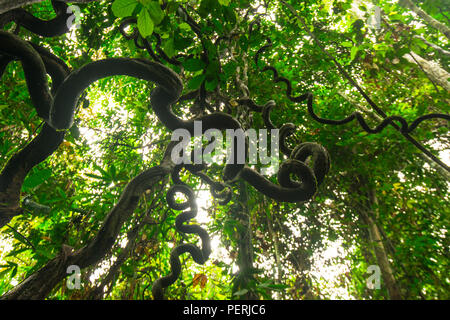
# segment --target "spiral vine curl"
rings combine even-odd
[[[271,71],[273,75],[273,82],[278,83],[283,82],[286,86],[286,97],[293,102],[300,103],[306,100],[307,102],[307,109],[312,118],[320,123],[334,125],[341,125],[346,124],[356,119],[364,130],[369,133],[379,133],[386,127],[396,122],[400,123],[400,132],[408,134],[415,130],[422,121],[440,118],[441,119],[450,120],[450,114],[433,113],[424,115],[416,118],[410,125],[404,117],[394,115],[384,118],[382,122],[378,124],[375,128],[371,128],[367,123],[361,113],[356,111],[344,119],[338,120],[327,119],[321,117],[316,114],[313,108],[313,95],[311,92],[307,92],[298,96],[292,96],[292,84],[290,80],[285,77],[279,75],[278,70],[272,66],[265,65],[260,72]],[[262,54],[273,45],[270,38],[266,38],[266,44],[259,49],[255,55],[254,60],[255,64],[258,65]]]
[[[307,111],[313,119],[320,123],[332,125],[341,125],[346,124],[356,119],[365,132],[373,134],[380,132],[389,125],[396,129],[409,141],[416,147],[433,161],[448,172],[450,172],[450,168],[410,135],[424,120],[439,119],[450,120],[450,115],[441,113],[433,113],[420,116],[409,125],[406,119],[398,115],[388,116],[375,104],[353,79],[333,57],[331,57],[339,70],[343,75],[363,96],[369,104],[383,119],[376,127],[372,128],[368,125],[364,117],[360,112],[356,111],[345,118],[340,120],[336,120],[323,118],[316,114],[313,108],[313,95],[310,91],[296,96],[292,96],[292,84],[290,80],[285,77],[279,75],[278,70],[272,66],[265,65],[260,72],[271,71],[273,75],[273,83],[283,82],[286,86],[286,96],[291,102],[299,103],[307,101]],[[273,46],[271,39],[266,37],[266,44],[259,48],[254,57],[254,61],[257,67],[263,53]],[[261,28],[260,20],[256,19],[250,25],[250,35],[254,30],[254,25],[259,32]],[[330,57],[330,55],[322,46],[313,33],[307,30],[308,34],[314,39],[320,48],[326,55]],[[301,22],[306,29],[306,24],[301,17],[296,14],[295,15]],[[289,5],[290,10],[295,10]],[[396,125],[400,122],[400,126]]]
[[[208,173],[205,165],[176,165],[167,161],[133,180],[123,193],[120,201],[129,205],[127,209],[132,208],[145,188],[149,187],[146,181],[149,176],[154,179],[171,174],[173,182],[166,195],[167,204],[171,209],[182,212],[176,217],[175,228],[178,232],[198,236],[201,240],[201,247],[188,243],[177,244],[170,254],[171,273],[158,279],[153,283],[152,291],[155,299],[164,299],[164,290],[179,278],[181,270],[180,255],[188,252],[196,263],[205,264],[211,252],[210,238],[206,230],[190,221],[196,217],[198,209],[195,200],[194,190],[180,179],[180,170],[185,169],[209,185],[211,193],[220,205],[226,205],[233,197],[233,185],[238,179],[242,179],[266,196],[277,201],[297,203],[311,200],[323,182],[330,168],[330,156],[325,148],[315,142],[288,143],[288,139],[296,130],[294,123],[284,123],[277,126],[270,118],[270,114],[277,105],[272,99],[259,106],[250,96],[250,92],[242,79],[238,79],[244,95],[239,97],[228,97],[218,86],[212,91],[206,90],[204,81],[197,90],[183,94],[183,78],[164,63],[173,65],[183,70],[181,61],[193,56],[169,57],[161,47],[161,35],[153,33],[154,44],[142,37],[135,26],[136,18],[126,18],[118,28],[124,38],[135,43],[136,47],[147,51],[151,59],[135,58],[108,58],[88,63],[76,70],[72,70],[58,57],[42,46],[23,40],[17,33],[0,30],[0,78],[11,61],[20,61],[25,77],[30,98],[38,116],[44,122],[41,130],[33,140],[10,159],[0,173],[0,227],[4,225],[13,217],[22,213],[20,191],[23,181],[32,168],[50,156],[64,140],[65,132],[73,126],[79,103],[84,91],[94,82],[105,77],[125,75],[150,82],[154,87],[151,91],[149,108],[166,128],[171,131],[182,128],[194,135],[194,121],[202,121],[202,134],[210,129],[228,130],[241,130],[252,123],[242,124],[233,113],[231,102],[236,102],[244,116],[260,113],[266,129],[279,129],[279,138],[280,149],[286,158],[280,165],[275,183],[247,164],[227,163],[220,178],[212,178]],[[373,129],[369,126],[361,113],[355,112],[341,120],[325,119],[316,114],[313,108],[313,94],[309,92],[294,96],[291,80],[281,76],[275,67],[265,65],[259,71],[272,73],[274,83],[284,83],[286,87],[285,96],[291,101],[297,103],[307,102],[307,111],[313,119],[323,124],[340,125],[356,120],[367,133],[380,133],[386,126],[400,124],[399,131],[406,134],[412,133],[423,121],[439,118],[449,120],[449,115],[436,113],[420,116],[410,124],[401,116],[388,116]],[[43,37],[54,37],[67,32],[67,4],[53,0],[52,5],[57,16],[48,22],[38,19],[21,8],[0,15],[0,28],[11,22]],[[79,265],[86,267],[101,259],[102,255],[93,251],[100,242],[106,252],[112,248],[114,238],[103,241],[96,239],[93,243],[74,253],[66,253],[63,262],[77,262],[82,254],[92,254]],[[216,58],[221,71],[220,58],[212,57],[202,30],[181,4],[176,13],[192,30],[199,39],[203,50],[199,57],[206,63]],[[178,116],[172,110],[174,104],[192,101],[202,109],[188,120]],[[258,49],[254,57],[255,65],[259,67],[262,54],[272,46],[271,38],[266,38],[267,43]],[[217,49],[223,41],[231,42],[242,34],[234,30],[230,35],[216,38],[213,44]],[[261,31],[261,25],[257,21],[249,25],[248,36]],[[233,160],[237,157],[237,143],[234,139],[231,146]],[[213,103],[214,99],[226,106],[224,113]],[[178,203],[176,196],[180,192],[187,200]],[[111,223],[114,210],[120,210],[115,207],[105,223]],[[47,79],[47,74],[52,78],[51,87]],[[26,282],[22,288],[26,292]],[[124,222],[117,218],[118,223]]]
[[[160,278],[155,281],[152,288],[153,295],[155,299],[163,299],[163,289],[174,283],[178,279],[181,272],[181,265],[179,256],[185,253],[190,253],[195,262],[199,264],[204,264],[207,260],[211,252],[210,241],[210,237],[206,230],[198,225],[192,224],[185,224],[197,216],[197,206],[195,200],[195,195],[192,189],[185,184],[174,184],[167,192],[166,199],[169,206],[170,207],[175,210],[188,210],[183,212],[176,217],[175,224],[177,231],[187,234],[196,234],[202,239],[202,247],[201,249],[194,245],[189,243],[181,244],[177,246],[171,251],[170,258],[171,273],[169,275]],[[181,193],[187,198],[186,201],[179,203],[176,199],[176,193]]]

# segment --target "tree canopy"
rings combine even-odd
[[[449,183],[450,21],[449,3],[444,0],[297,0],[232,1],[226,0],[0,1],[0,297],[8,299],[448,299],[450,290],[449,267]],[[259,162],[255,164],[176,164],[171,157],[175,143],[171,141],[174,130],[182,128],[193,134],[195,121],[202,121],[203,129],[279,129],[280,152],[275,167]],[[239,157],[236,139],[225,144]]]

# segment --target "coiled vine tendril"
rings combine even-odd
[[[346,124],[356,119],[364,130],[369,133],[379,133],[387,126],[396,122],[400,123],[400,132],[407,134],[415,130],[420,123],[426,120],[439,118],[441,119],[450,120],[450,114],[433,113],[417,117],[409,126],[407,121],[403,117],[394,115],[386,118],[374,128],[372,128],[368,125],[363,116],[360,112],[356,111],[344,119],[338,120],[327,119],[319,116],[314,112],[313,105],[313,93],[307,92],[296,97],[292,96],[292,84],[290,80],[285,77],[279,75],[278,70],[272,66],[264,66],[260,72],[271,71],[273,75],[273,82],[276,83],[282,82],[286,84],[286,95],[289,100],[293,102],[299,103],[307,100],[307,109],[312,118],[320,123],[334,125],[341,125]],[[266,38],[267,43],[258,50],[254,57],[255,64],[258,65],[262,54],[273,45],[270,38]]]
[[[243,129],[243,125],[232,114],[229,97],[223,97],[218,85],[214,92],[207,92],[204,81],[198,89],[182,95],[183,85],[180,75],[161,62],[165,62],[183,68],[179,58],[184,56],[170,57],[161,49],[161,36],[154,33],[156,53],[149,41],[141,36],[135,26],[137,19],[127,18],[120,23],[119,30],[125,39],[133,41],[138,48],[146,50],[153,61],[140,58],[108,58],[88,63],[76,70],[72,70],[59,58],[45,48],[22,39],[15,33],[0,30],[0,78],[10,62],[17,60],[21,63],[30,97],[37,114],[44,122],[41,131],[27,146],[10,158],[0,174],[0,227],[6,224],[12,217],[21,213],[20,202],[20,192],[23,181],[32,168],[50,156],[64,140],[65,132],[73,126],[80,99],[84,98],[83,92],[93,83],[102,78],[125,75],[148,81],[155,85],[151,91],[149,107],[168,130],[185,129],[194,135],[194,121],[202,121],[202,133],[209,129]],[[207,231],[198,225],[188,223],[198,214],[194,191],[179,176],[181,170],[185,169],[209,185],[213,196],[222,205],[227,204],[233,197],[232,184],[242,178],[261,193],[274,200],[286,202],[299,202],[311,200],[330,169],[330,157],[326,149],[314,142],[302,142],[290,148],[286,139],[295,132],[296,126],[290,122],[279,126],[280,149],[287,159],[282,162],[277,173],[277,185],[246,164],[226,163],[220,181],[215,181],[206,172],[208,166],[187,164],[170,166],[170,171],[174,183],[167,192],[166,199],[170,209],[184,211],[175,218],[175,229],[181,233],[198,235],[202,243],[201,248],[191,243],[178,244],[170,254],[171,273],[154,281],[152,290],[155,300],[164,298],[164,289],[176,281],[181,273],[180,255],[189,252],[195,262],[203,265],[211,253],[210,240]],[[313,110],[313,95],[309,92],[292,97],[292,85],[288,79],[280,76],[275,68],[266,65],[261,71],[272,71],[274,83],[282,82],[286,84],[286,95],[290,101],[299,103],[307,100],[307,109],[312,118],[320,123],[340,125],[356,119],[365,131],[375,134],[394,122],[400,123],[402,132],[410,133],[423,121],[436,118],[449,119],[446,114],[430,114],[419,117],[409,125],[404,118],[397,116],[388,117],[373,129],[369,127],[360,113],[356,112],[341,120],[332,120],[319,117]],[[0,15],[0,28],[11,22],[43,37],[59,36],[67,32],[67,4],[53,0],[52,5],[57,16],[49,21],[40,20],[21,8]],[[266,130],[278,128],[270,118],[270,113],[277,104],[271,100],[261,106],[249,98],[249,89],[242,85],[245,95],[234,100],[247,112],[261,113]],[[200,40],[203,50],[201,54],[204,61],[208,61],[209,52],[200,27],[181,5],[176,12],[190,27]],[[173,104],[193,100],[201,109],[196,116],[186,120],[176,115],[172,109]],[[225,102],[227,112],[220,112],[218,107],[214,108],[211,99],[214,94]],[[268,37],[267,43],[256,52],[253,60],[257,66],[263,52],[273,45]],[[221,42],[239,38],[239,32],[217,38],[214,44],[217,48]],[[120,201],[135,203],[136,193],[124,193]],[[256,22],[250,24],[249,36],[261,29],[260,25]],[[237,142],[232,140],[232,159],[237,160]],[[187,200],[177,203],[176,196],[180,192]],[[108,249],[112,246],[114,239],[108,239]],[[51,89],[46,76],[52,77]],[[88,259],[92,263],[102,256]],[[137,184],[143,182],[137,177]],[[160,174],[152,172],[152,177]]]
[[[167,192],[166,197],[169,207],[175,210],[187,210],[176,216],[175,224],[177,231],[187,234],[196,234],[202,239],[202,247],[201,249],[194,245],[189,243],[185,244],[181,244],[177,246],[171,251],[170,258],[171,273],[169,275],[160,278],[155,281],[152,288],[153,295],[155,299],[163,299],[163,289],[174,283],[178,278],[181,272],[181,265],[179,256],[185,253],[190,253],[194,261],[199,264],[204,264],[207,260],[211,252],[210,241],[210,237],[206,230],[198,225],[186,223],[197,215],[197,206],[195,200],[195,195],[192,189],[185,184],[174,184]],[[187,198],[186,201],[180,203],[175,200],[176,193],[181,193]]]

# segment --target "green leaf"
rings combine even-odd
[[[32,250],[29,248],[22,248],[20,249],[13,250],[6,255],[6,257],[16,256],[23,252]],[[22,240],[21,242],[23,243]],[[26,244],[28,245],[27,242]]]
[[[11,229],[13,231],[14,237],[17,240],[28,247],[30,246],[30,244],[24,236],[16,231],[17,230]]]
[[[266,288],[269,288],[275,290],[284,290],[290,287],[288,285],[280,284],[270,284],[266,286],[268,287]]]
[[[33,189],[41,184],[46,181],[50,177],[52,173],[52,169],[42,169],[44,170],[39,170],[34,172],[26,178],[23,184],[23,190],[26,191]]]
[[[186,31],[190,31],[191,29],[191,28],[188,23],[182,22],[184,23],[178,24],[180,25],[178,27],[182,30]]]
[[[178,3],[174,1],[173,2],[169,2],[166,9],[168,13],[175,13],[178,7],[179,7],[179,3]]]
[[[233,24],[236,23],[236,15],[234,11],[231,7],[224,7],[223,11],[223,15],[225,19],[229,22]]]
[[[3,269],[5,270],[0,271],[0,277],[2,278],[11,270],[8,266],[8,268]],[[0,266],[0,268],[4,267],[6,266]]]
[[[130,264],[123,264],[121,267],[121,271],[127,275],[129,276],[133,276],[134,274],[134,266]]]
[[[224,6],[228,6],[230,1],[231,0],[218,0],[219,4],[223,5]]]
[[[197,76],[192,78],[188,83],[187,87],[190,89],[195,90],[199,88],[201,84],[205,79],[205,75],[203,74]]]
[[[349,48],[354,46],[353,43],[354,42],[349,41],[345,41],[341,43],[343,45],[341,46],[347,47]]]
[[[56,189],[61,197],[63,199],[67,199],[67,196],[63,189],[59,188],[61,187],[56,187]]]
[[[351,50],[351,60],[354,60],[358,51],[358,47],[357,46],[353,46]]]
[[[234,74],[235,71],[236,73],[237,64],[235,62],[231,61],[230,62],[223,66],[223,70],[226,76],[229,76]]]
[[[76,140],[78,140],[80,137],[80,131],[77,125],[75,123],[69,130],[72,137]]]
[[[143,8],[140,12],[138,16],[137,23],[138,29],[142,36],[145,38],[153,33],[154,25],[154,23],[150,16],[150,15],[147,9]]]
[[[165,41],[163,45],[163,49],[167,55],[168,56],[171,58],[172,57],[175,55],[175,48],[173,36]]]
[[[214,25],[214,27],[217,33],[221,33],[223,32],[224,24],[223,26],[223,21],[216,19],[215,18],[212,22]]]
[[[240,290],[234,293],[233,295],[237,296],[241,296],[247,293],[248,291],[247,289],[243,289],[241,290]]]
[[[11,275],[10,274],[10,279],[15,278],[13,277],[17,274],[18,268],[17,264],[13,269]]]
[[[239,42],[240,46],[243,51],[247,51],[249,46],[249,42],[247,37],[244,35],[240,37]]]
[[[195,58],[191,58],[183,62],[183,65],[186,70],[192,72],[201,70],[205,68],[206,64],[200,59]]]
[[[217,78],[217,74],[219,73],[220,65],[216,58],[215,60],[210,61],[210,62],[206,70],[206,75],[208,79],[209,80],[213,80],[211,79]]]
[[[105,179],[101,176],[99,176],[94,174],[86,173],[85,175],[92,178],[101,180]]]
[[[36,253],[39,257],[40,256],[50,259],[53,258],[51,254],[52,253],[50,253],[45,250],[40,249],[36,249]]]
[[[205,85],[205,89],[208,91],[214,91],[216,88],[218,84],[218,79],[217,77],[215,78],[214,79],[210,81],[206,81]]]
[[[94,163],[93,164],[93,168],[97,170],[102,174],[103,178],[107,178],[109,177],[109,173],[106,171],[101,167],[98,164]]]
[[[164,13],[161,8],[158,2],[157,1],[153,1],[149,3],[147,7],[149,11],[150,16],[156,26],[157,25],[164,19]]]
[[[115,16],[119,18],[127,17],[132,15],[133,11],[139,2],[136,0],[115,0],[113,4],[112,5],[112,10]]]
[[[109,168],[109,173],[111,176],[113,180],[118,180],[116,179],[117,175],[117,170],[114,164],[112,164]]]
[[[218,9],[219,5],[219,4],[218,0],[202,0],[200,6],[198,10],[199,15],[203,18],[205,18],[208,14],[212,14]]]
[[[190,38],[180,36],[177,32],[172,39],[174,44],[174,48],[177,50],[183,50],[189,47],[193,42],[194,41]]]

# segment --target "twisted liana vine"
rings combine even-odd
[[[335,125],[339,125],[346,124],[356,119],[364,130],[371,134],[381,132],[386,126],[390,125],[396,129],[409,141],[416,147],[433,161],[448,172],[450,172],[450,168],[421,144],[413,138],[410,134],[422,121],[439,118],[449,121],[450,117],[448,114],[437,113],[433,113],[421,116],[417,118],[409,125],[404,117],[398,116],[387,116],[364,91],[335,58],[330,55],[317,38],[308,28],[303,18],[298,15],[293,7],[285,2],[281,1],[301,23],[308,34],[315,42],[324,54],[328,56],[333,61],[340,72],[358,91],[372,108],[383,118],[382,122],[374,128],[370,128],[363,116],[360,112],[354,112],[346,118],[339,120],[335,120],[322,118],[315,113],[312,106],[313,102],[312,93],[307,92],[296,97],[292,97],[292,85],[290,80],[279,75],[277,69],[272,66],[265,65],[260,71],[271,71],[273,74],[273,79],[274,83],[282,82],[286,84],[286,95],[290,101],[298,103],[308,100],[308,105],[307,110],[313,119],[321,123]],[[254,60],[257,67],[260,59],[260,55],[269,48],[273,46],[270,38],[266,36],[266,44],[261,47],[255,55]],[[250,33],[252,33],[255,25],[258,32],[261,28],[260,21],[257,19],[250,24]],[[398,121],[402,126],[396,125]]]
[[[79,102],[84,96],[83,92],[94,82],[107,77],[124,75],[148,81],[152,85],[149,107],[168,130],[185,129],[194,135],[194,121],[202,121],[202,133],[209,129],[228,130],[242,130],[242,125],[231,113],[217,111],[210,102],[211,92],[206,91],[204,82],[198,90],[182,95],[183,84],[179,75],[161,62],[165,61],[170,64],[179,65],[179,60],[167,56],[161,48],[161,39],[156,33],[156,54],[147,39],[141,38],[135,28],[130,34],[125,30],[137,22],[129,18],[120,24],[119,30],[126,39],[135,41],[137,47],[147,50],[153,61],[141,58],[108,58],[88,63],[76,70],[72,70],[59,58],[43,47],[23,40],[16,33],[0,30],[0,77],[11,61],[20,61],[24,74],[30,98],[38,116],[44,123],[39,134],[21,150],[10,158],[0,173],[0,227],[22,212],[20,205],[20,190],[25,178],[32,168],[50,156],[64,140],[65,132],[73,126]],[[166,199],[169,207],[175,210],[185,210],[176,217],[175,227],[179,232],[198,235],[202,241],[201,249],[193,244],[180,243],[172,251],[170,257],[171,273],[155,281],[152,291],[155,298],[163,299],[163,289],[177,280],[181,271],[180,254],[190,253],[195,262],[202,264],[208,259],[211,251],[208,233],[200,226],[187,223],[197,215],[194,191],[179,179],[179,171],[184,168],[210,185],[212,194],[223,205],[229,202],[232,197],[232,184],[242,178],[264,195],[278,201],[293,202],[307,201],[313,197],[330,167],[330,159],[327,151],[318,144],[305,142],[291,148],[286,144],[287,137],[295,131],[295,125],[288,123],[280,126],[280,139],[281,151],[289,158],[281,163],[276,184],[248,165],[237,162],[237,140],[233,140],[231,148],[233,162],[226,164],[220,181],[215,181],[204,172],[205,167],[192,165],[176,166],[169,160],[167,151],[163,163],[144,172],[127,185],[118,203],[109,213],[96,237],[87,246],[75,251],[67,250],[7,294],[5,298],[43,297],[65,276],[61,271],[67,263],[76,264],[83,268],[98,262],[112,247],[125,218],[131,215],[141,194],[153,184],[167,174],[171,174],[175,184],[167,191]],[[67,33],[67,5],[58,1],[51,1],[57,17],[48,21],[37,19],[22,9],[16,9],[0,16],[0,27],[11,22],[43,37],[52,37]],[[276,129],[270,118],[270,112],[276,105],[273,100],[261,107],[247,97],[235,100],[250,111],[261,113],[267,129]],[[175,114],[172,109],[173,104],[194,99],[202,109],[198,116],[185,120]],[[209,62],[208,55],[202,31],[181,5],[177,12],[201,40],[203,51],[202,56]],[[186,201],[178,203],[175,196],[178,192],[186,196]],[[38,280],[45,276],[50,278],[44,287]],[[47,74],[52,78],[52,87],[48,83]],[[216,87],[217,96],[224,97]],[[299,180],[292,179],[294,174]],[[216,45],[222,40],[218,38]]]
[[[0,14],[0,29],[3,29],[9,22],[14,22],[18,28],[22,27],[34,33],[43,37],[53,37],[65,34],[69,30],[67,22],[71,15],[68,11],[68,5],[63,2],[55,0],[51,0],[52,6],[57,16],[50,20],[44,20],[37,18],[24,9],[16,9]]]
[[[197,206],[195,200],[195,195],[192,189],[185,184],[174,184],[167,192],[166,199],[169,206],[170,207],[175,210],[187,210],[176,216],[175,224],[177,231],[187,234],[196,234],[202,239],[202,247],[201,249],[193,244],[187,243],[178,245],[171,251],[170,258],[171,273],[169,275],[160,278],[155,281],[152,288],[153,295],[155,299],[163,299],[163,288],[167,287],[172,284],[178,279],[181,272],[181,265],[179,256],[187,252],[189,252],[197,264],[204,264],[207,260],[211,252],[210,241],[210,237],[206,230],[198,225],[186,223],[197,215]],[[182,193],[187,199],[181,203],[177,202],[175,195],[178,193]]]
[[[441,119],[450,120],[450,114],[433,113],[424,115],[417,118],[409,125],[405,118],[396,115],[387,117],[374,128],[370,127],[361,113],[357,111],[354,112],[346,118],[339,120],[326,119],[321,117],[316,114],[313,108],[313,95],[311,92],[307,92],[298,96],[292,96],[292,84],[290,80],[285,77],[279,75],[278,70],[272,66],[264,66],[260,72],[271,71],[273,75],[273,82],[276,83],[282,82],[286,84],[286,95],[289,100],[293,102],[299,103],[307,100],[307,109],[312,118],[320,123],[334,125],[341,125],[346,124],[356,119],[364,130],[369,133],[379,133],[386,127],[396,122],[400,123],[400,132],[405,133],[410,133],[416,129],[422,121],[440,118]],[[260,48],[255,55],[254,61],[257,66],[262,53],[272,46],[272,42],[270,38],[266,38],[267,44]]]

